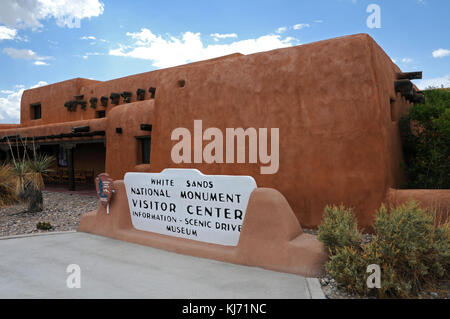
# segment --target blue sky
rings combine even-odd
[[[450,87],[450,1],[446,0],[284,0],[226,0],[166,1],[140,0],[130,1],[108,0],[1,0],[0,5],[0,66],[3,75],[0,79],[0,123],[19,123],[20,98],[24,89],[40,86],[78,77],[106,80],[237,52],[244,54],[297,45],[355,33],[367,33],[371,35],[403,71],[424,71],[424,81],[414,81],[422,88],[432,85]],[[366,10],[369,4],[377,4],[381,10],[381,28],[368,28],[366,21],[370,14]]]

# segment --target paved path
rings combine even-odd
[[[65,233],[8,238],[0,238],[0,298],[187,298],[308,298],[324,298],[317,279],[307,279],[301,276],[281,273],[188,256],[84,233],[69,232]],[[78,264],[81,269],[81,289],[69,289],[65,283],[70,274],[65,271],[69,264]]]

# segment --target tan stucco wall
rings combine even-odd
[[[280,128],[280,169],[276,175],[259,175],[260,164],[198,164],[170,165],[174,167],[196,167],[206,174],[235,174],[252,175],[259,186],[278,189],[288,200],[301,224],[307,227],[318,225],[325,205],[342,203],[354,207],[360,223],[367,226],[371,223],[374,212],[385,198],[387,187],[398,184],[399,174],[394,175],[392,167],[398,166],[402,156],[398,141],[390,141],[399,126],[391,121],[389,99],[394,93],[395,72],[400,71],[368,35],[357,35],[285,49],[230,59],[217,63],[167,73],[158,89],[158,95],[155,104],[155,117],[152,148],[152,171],[157,172],[171,164],[170,151],[173,145],[170,141],[170,132],[177,127],[192,128],[194,119],[203,119],[203,127],[217,127],[224,131],[228,127]],[[187,82],[183,89],[176,86],[181,78]]]

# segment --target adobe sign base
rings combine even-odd
[[[267,188],[257,188],[251,194],[241,232],[238,246],[224,246],[137,230],[132,225],[129,207],[124,182],[120,180],[114,182],[115,193],[110,202],[110,215],[106,214],[106,209],[100,205],[98,209],[83,215],[78,230],[80,232],[85,232],[183,254],[237,264],[260,267],[271,270],[302,275],[308,277],[318,277],[324,273],[324,265],[328,258],[326,249],[316,236],[304,233],[290,206],[284,196],[276,190]]]

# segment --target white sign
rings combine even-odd
[[[160,173],[127,173],[124,179],[130,210],[132,224],[136,229],[161,234],[228,246],[237,246],[250,195],[257,186],[255,180],[249,176],[206,175],[195,169],[166,169]]]

